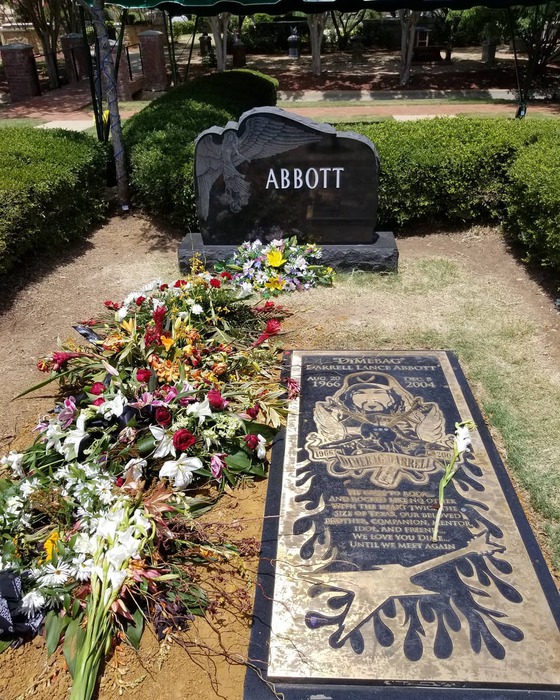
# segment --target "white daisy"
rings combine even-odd
[[[40,585],[51,586],[57,586],[65,583],[69,579],[72,574],[69,564],[60,562],[56,566],[50,563],[46,564],[42,571],[39,581],[40,581]]]

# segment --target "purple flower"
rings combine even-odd
[[[71,396],[64,400],[64,406],[58,415],[58,419],[62,427],[66,429],[70,426],[76,413],[77,409],[75,402],[75,397]]]
[[[223,458],[228,455],[225,453],[217,453],[212,456],[210,465],[212,474],[214,478],[219,479],[222,473],[222,470],[225,465]]]

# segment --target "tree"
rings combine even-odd
[[[212,31],[215,45],[216,57],[218,70],[221,72],[226,71],[228,27],[232,13],[224,12],[212,17],[208,17],[208,21]]]
[[[510,21],[511,31],[523,41],[528,56],[523,78],[520,82],[520,100],[525,103],[530,97],[535,80],[541,80],[546,74],[547,67],[556,57],[560,56],[560,2],[551,2],[533,7],[533,8],[522,7],[511,8]]]
[[[49,80],[49,87],[54,88],[60,87],[60,80],[57,61],[57,47],[63,16],[63,0],[50,0],[47,4],[41,0],[11,0],[10,4],[16,13],[25,21],[31,23],[41,43]]]
[[[321,76],[321,47],[325,25],[328,16],[328,12],[324,12],[322,13],[316,13],[307,15],[307,19],[310,32],[310,37],[312,56],[312,71],[315,76]]]
[[[104,87],[109,115],[109,121],[116,172],[118,200],[122,210],[128,210],[130,198],[123,135],[118,100],[114,63],[105,16],[105,0],[94,0],[90,7],[85,0],[78,0],[80,4],[91,17],[99,47],[99,69]]]
[[[417,24],[420,17],[420,12],[403,9],[398,11],[401,24],[401,48],[400,71],[400,79],[399,83],[402,87],[406,86],[409,80]]]
[[[454,11],[447,8],[442,8],[431,12],[434,19],[434,27],[436,31],[437,41],[445,46],[446,55],[445,56],[445,61],[450,63],[452,51],[459,35],[463,11]]]
[[[364,9],[356,12],[346,13],[338,11],[331,11],[331,19],[337,38],[337,42],[339,50],[344,50],[348,48],[349,41],[352,34],[355,30],[363,21],[366,10]]]

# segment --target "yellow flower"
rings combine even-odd
[[[121,327],[125,330],[130,334],[132,335],[135,331],[135,321],[134,319],[130,319],[121,322]]]
[[[46,553],[45,563],[52,560],[53,551],[56,547],[59,537],[58,531],[54,530],[49,536],[43,545],[43,547]]]
[[[267,253],[267,263],[272,267],[279,267],[283,265],[286,261],[283,257],[281,252],[278,250],[273,250]]]
[[[163,336],[161,336],[160,339],[162,343],[165,348],[166,352],[169,352],[170,348],[174,345],[174,339],[169,337]]]
[[[282,290],[284,286],[284,282],[278,276],[273,278],[266,282],[264,286],[270,289]]]

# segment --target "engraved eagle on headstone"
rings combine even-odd
[[[219,142],[215,141],[216,132],[204,132],[196,142],[196,173],[199,215],[201,219],[207,219],[209,211],[210,194],[212,187],[219,177],[223,176],[225,190],[224,203],[232,212],[236,213],[249,203],[251,185],[237,168],[245,162],[268,157],[286,152],[307,144],[318,142],[323,138],[323,134],[309,132],[296,123],[291,123],[286,120],[273,119],[264,115],[254,115],[247,118],[243,123],[243,130],[239,137],[236,123],[228,123],[223,131]]]

